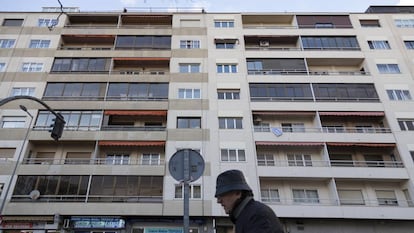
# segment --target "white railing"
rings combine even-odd
[[[267,197],[262,197],[261,201],[267,204],[282,205],[301,205],[324,206],[362,206],[373,207],[377,206],[386,207],[386,206],[393,207],[414,207],[413,201],[407,200],[399,200],[392,198],[365,199],[331,199],[309,198],[304,198],[284,199],[276,197],[271,198]]]
[[[158,166],[166,164],[164,160],[151,161],[145,160],[146,161],[138,160],[132,160],[134,159],[126,160],[121,159],[117,160],[102,158],[94,158],[96,159],[88,158],[65,158],[61,159],[47,158],[25,158],[22,163],[28,165],[32,164],[41,165],[97,165],[120,166],[136,165],[145,166]]]
[[[286,167],[362,167],[385,168],[404,168],[404,165],[402,161],[369,161],[347,160],[329,160],[331,161],[323,160],[272,160],[266,159],[268,160],[257,160],[258,166],[263,166]]]
[[[309,127],[305,128],[283,128],[277,127],[275,128],[280,128],[283,132],[284,133],[356,133],[371,134],[375,134],[392,133],[391,129],[390,128],[378,127],[371,127],[373,128],[365,127],[350,127],[328,126],[324,126],[322,127],[317,127],[313,128]],[[254,132],[271,132],[271,127],[255,126],[254,127]]]

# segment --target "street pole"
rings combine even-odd
[[[184,206],[184,214],[183,218],[184,228],[184,233],[189,233],[189,195],[190,191],[189,184],[191,182],[190,177],[190,154],[189,156],[190,151],[188,149],[184,150]]]
[[[20,161],[21,157],[23,153],[23,150],[26,146],[27,139],[30,131],[33,119],[34,118],[32,114],[30,114],[25,106],[21,105],[19,106],[30,118],[29,126],[27,128],[26,133],[17,158],[14,165],[13,170],[5,191],[4,193],[4,197],[2,200],[2,202],[0,208],[0,215],[2,215],[7,197],[8,193],[9,195],[10,188],[17,170],[18,165]]]

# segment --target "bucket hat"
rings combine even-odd
[[[252,191],[251,189],[248,185],[244,177],[243,173],[239,170],[229,170],[222,173],[217,177],[215,197],[217,197],[227,192],[232,191],[239,190]]]

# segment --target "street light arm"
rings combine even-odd
[[[45,103],[41,100],[37,98],[32,96],[27,96],[24,95],[20,96],[14,96],[10,97],[0,100],[0,107],[9,102],[20,99],[27,99],[35,101],[41,104],[42,105],[53,114],[58,118],[65,123],[66,123],[64,119],[61,114],[56,113],[56,112]]]

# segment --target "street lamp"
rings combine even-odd
[[[2,200],[2,202],[0,208],[0,215],[2,215],[6,199],[8,194],[13,180],[17,170],[18,164],[20,161],[22,154],[24,148],[25,148],[28,136],[31,128],[32,122],[34,118],[33,116],[27,109],[24,105],[19,105],[20,109],[24,111],[30,118],[29,126],[27,128],[25,136],[22,144],[16,161],[10,178],[5,191],[4,193],[4,197]]]

